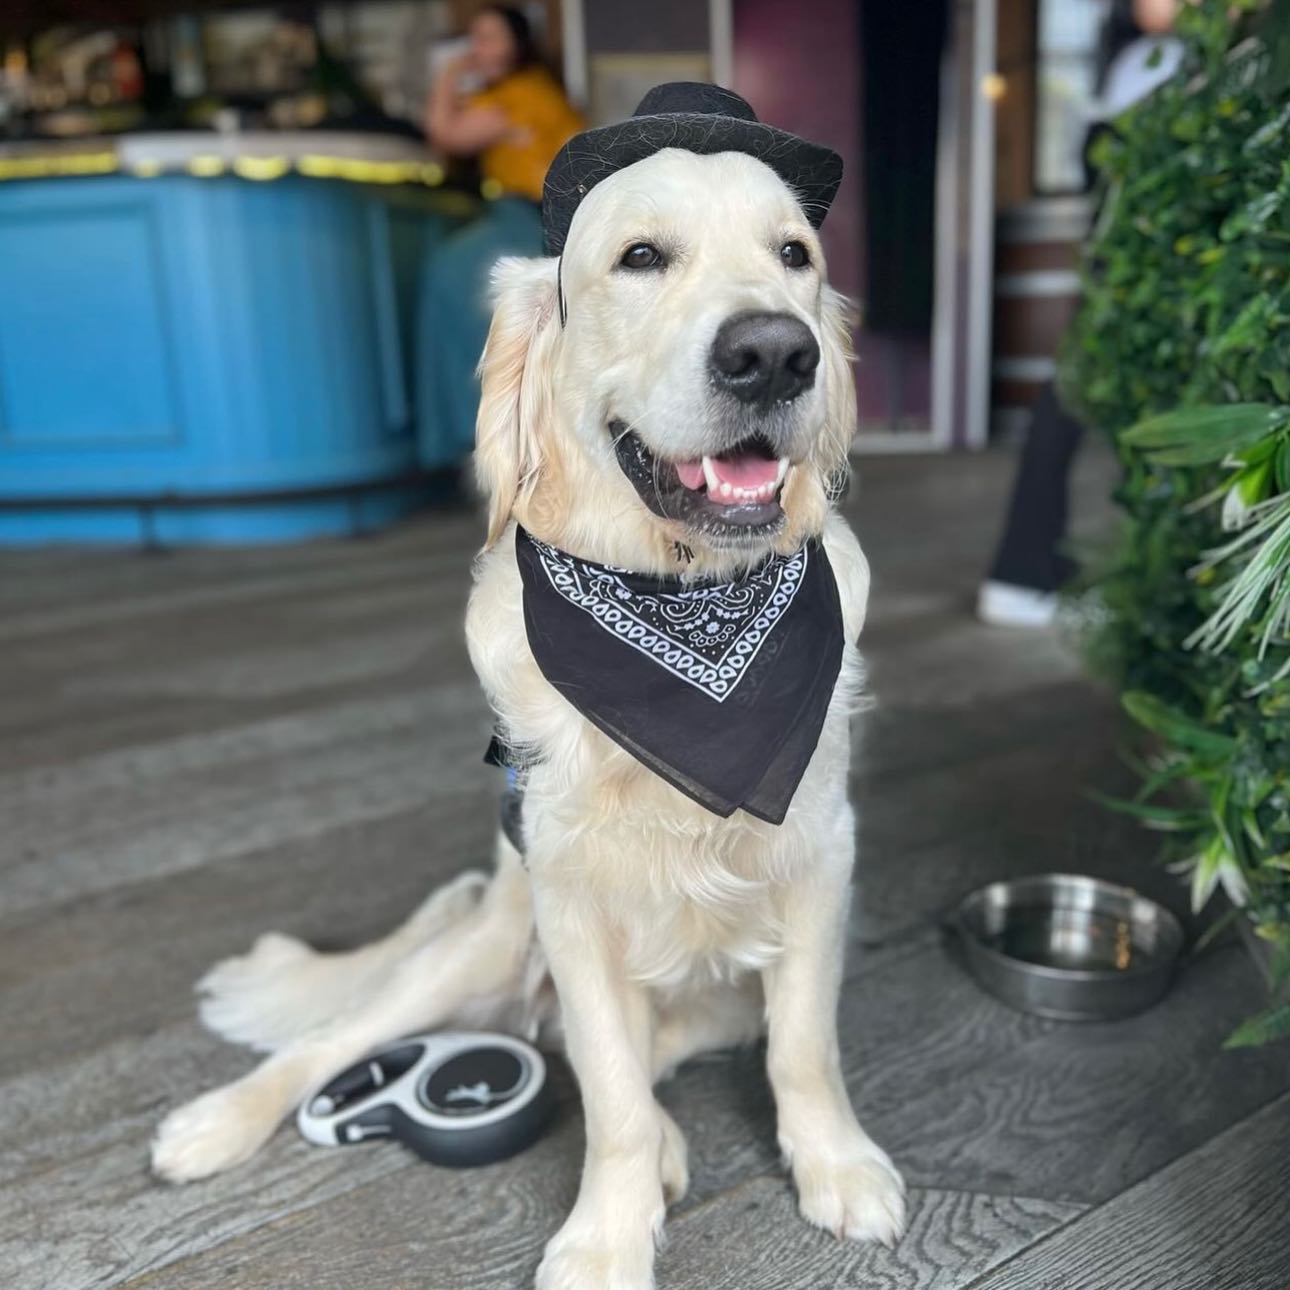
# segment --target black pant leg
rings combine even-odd
[[[1051,381],[1038,397],[1015,481],[1005,530],[990,574],[991,579],[1044,591],[1055,591],[1074,573],[1074,563],[1057,549],[1065,537],[1068,503],[1068,479],[1071,462],[1083,431],[1082,425],[1061,407]]]

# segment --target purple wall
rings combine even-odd
[[[705,51],[709,46],[709,27],[707,5],[690,0],[665,0],[661,2],[643,3],[639,0],[586,0],[584,7],[585,36],[588,52],[658,52]]]
[[[835,148],[843,157],[845,168],[843,181],[822,233],[833,284],[853,297],[861,294],[861,238],[859,44],[856,0],[814,0],[789,7],[780,0],[734,0],[734,88],[748,100],[763,120]]]

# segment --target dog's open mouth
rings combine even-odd
[[[619,421],[610,423],[618,462],[645,504],[657,515],[681,522],[711,536],[761,535],[780,526],[785,516],[778,499],[791,463],[787,457],[779,456],[768,438],[754,434],[719,454],[672,462],[656,456],[632,430]]]

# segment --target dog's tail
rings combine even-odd
[[[490,970],[480,971],[478,992],[465,987],[459,1000],[440,1000],[441,1010],[464,1022],[533,1031],[549,1010],[544,968],[534,940],[528,879],[518,854],[505,837],[499,837],[496,869],[492,877],[473,869],[435,890],[403,924],[381,940],[344,953],[320,953],[294,937],[273,931],[260,936],[248,953],[219,963],[198,982],[201,1018],[207,1028],[226,1039],[262,1052],[273,1052],[368,1009],[387,991],[401,964],[466,921],[486,921],[490,932]],[[517,971],[497,973],[496,964],[508,960],[519,966]]]
[[[555,999],[535,937],[528,876],[512,843],[500,836],[494,876],[467,873],[434,893],[399,929],[373,945],[343,954],[321,954],[292,938],[272,933],[259,939],[248,955],[219,964],[201,983],[203,1021],[220,1035],[271,1053],[252,1072],[171,1112],[159,1127],[151,1154],[155,1173],[181,1183],[217,1173],[253,1156],[295,1105],[322,1082],[380,1046],[410,1034],[454,1025],[470,1029],[497,1028],[536,1036],[544,1022],[556,1016]]]

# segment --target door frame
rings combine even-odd
[[[997,0],[950,0],[949,35],[941,85],[941,111],[937,165],[936,253],[933,326],[932,423],[930,437],[936,448],[982,448],[988,441],[993,278],[995,131],[994,101],[986,91],[994,76],[997,42]]]

